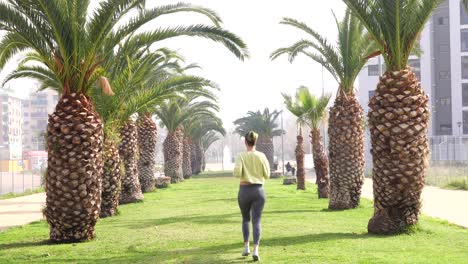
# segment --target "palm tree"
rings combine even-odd
[[[201,164],[202,171],[205,171],[206,165],[206,158],[205,160],[206,153],[210,146],[216,142],[223,139],[223,138],[226,134],[225,130],[223,129],[222,131],[216,130],[212,130],[208,132],[201,138],[200,142],[201,142],[200,147],[202,150]]]
[[[215,102],[215,96],[208,92],[203,96],[199,94],[195,95],[189,95],[187,99],[178,99],[169,101],[157,108],[155,112],[168,132],[167,136],[163,143],[164,163],[164,172],[166,176],[171,177],[171,183],[177,183],[183,180],[183,155],[184,123],[191,119],[210,114],[213,110],[218,111],[219,109]],[[204,97],[210,99],[210,101],[197,100]],[[214,87],[213,84],[208,86]]]
[[[372,42],[363,25],[348,9],[342,21],[336,20],[338,31],[338,42],[336,47],[331,45],[326,39],[304,23],[285,17],[281,23],[300,29],[312,37],[313,41],[301,40],[289,47],[276,50],[271,56],[273,60],[283,54],[288,54],[291,62],[295,59],[297,55],[302,54],[321,64],[335,79],[339,84],[338,92],[334,104],[330,109],[329,122],[329,128],[330,190],[330,196],[329,209],[348,209],[358,207],[364,178],[364,164],[365,160],[364,147],[364,112],[355,94],[354,83],[359,73],[369,58],[380,54],[374,42]],[[309,51],[311,48],[314,52]]]
[[[369,232],[379,234],[391,234],[398,233],[417,223],[421,205],[420,197],[424,183],[424,176],[427,162],[428,148],[428,142],[427,135],[430,111],[428,104],[428,98],[416,77],[408,65],[408,59],[415,44],[426,22],[441,0],[426,0],[422,1],[408,0],[343,0],[353,12],[359,18],[382,52],[386,65],[386,71],[381,78],[374,95],[369,104],[369,125],[371,136],[373,160],[374,200],[374,215],[369,222],[368,228]]]
[[[308,109],[306,109],[302,102],[305,99],[300,97],[306,95],[301,89],[297,91],[294,101],[292,97],[286,94],[283,94],[284,102],[287,108],[291,113],[297,117],[298,130],[297,139],[297,143],[295,151],[297,168],[296,174],[297,182],[297,190],[306,190],[305,180],[305,176],[304,155],[305,157],[304,147],[303,143],[304,141],[302,133],[302,126],[306,123],[305,119],[305,115]]]
[[[0,68],[17,53],[27,54],[19,67],[26,76],[47,80],[59,89],[61,96],[55,111],[50,117],[47,130],[48,154],[48,167],[46,181],[47,198],[44,213],[50,226],[50,239],[55,242],[80,241],[91,239],[95,236],[94,227],[99,217],[101,188],[100,177],[103,165],[102,153],[103,139],[102,122],[87,94],[92,85],[101,75],[100,68],[101,60],[107,56],[102,48],[103,40],[113,33],[114,27],[126,14],[136,7],[138,1],[104,1],[89,17],[87,10],[90,1],[74,1],[74,4],[66,5],[58,1],[19,1],[10,0],[0,3],[0,25],[6,33],[0,43]],[[129,34],[128,29],[120,28],[119,35],[114,37],[113,47]],[[34,66],[25,66],[26,61],[35,61]],[[49,86],[44,81],[43,86]]]
[[[201,78],[190,76],[169,76],[169,72],[163,74],[167,69],[168,65],[167,61],[171,58],[165,49],[150,53],[135,53],[129,54],[124,50],[119,49],[114,56],[110,56],[106,66],[108,70],[107,75],[111,78],[114,96],[103,96],[99,90],[94,90],[91,94],[97,110],[104,122],[105,145],[104,150],[107,154],[105,158],[105,165],[102,179],[103,183],[101,217],[114,215],[118,204],[135,202],[143,199],[142,190],[138,176],[136,164],[137,145],[136,138],[136,126],[131,118],[135,113],[146,111],[169,99],[177,96],[181,92],[195,90],[209,82]],[[121,159],[125,168],[122,180],[120,173]],[[164,74],[166,78],[158,78],[155,82],[155,76],[160,77]],[[117,151],[117,143],[119,143],[119,151]]]
[[[281,113],[276,110],[272,112],[266,107],[263,112],[259,111],[255,112],[249,111],[246,116],[238,119],[234,121],[234,125],[236,125],[236,129],[235,132],[242,136],[243,136],[250,131],[256,131],[259,135],[259,137],[256,145],[257,150],[265,154],[269,162],[271,171],[274,171],[274,152],[273,137],[280,136],[284,131],[278,128],[277,119]]]
[[[291,112],[299,118],[299,123],[305,123],[310,127],[311,131],[310,137],[311,139],[314,164],[316,175],[316,182],[318,186],[318,198],[329,198],[329,161],[322,144],[322,140],[319,127],[325,116],[325,112],[331,96],[329,95],[323,95],[318,98],[311,94],[308,88],[303,86],[298,89],[294,101],[291,96],[283,94],[286,106]]]
[[[226,133],[221,120],[213,113],[208,115],[202,116],[196,119],[193,119],[185,125],[187,145],[184,144],[184,171],[188,171],[190,166],[191,174],[198,174],[204,170],[205,153],[209,146],[218,140],[219,140],[219,134],[224,135]],[[186,151],[186,146],[188,147]]]
[[[88,96],[90,89],[99,78],[107,89],[106,80],[102,78],[102,63],[120,42],[148,22],[163,15],[181,11],[197,12],[209,17],[215,26],[199,25],[195,26],[159,29],[149,33],[140,33],[135,35],[136,45],[148,45],[156,41],[180,35],[200,36],[221,42],[237,56],[241,58],[245,57],[245,44],[235,35],[219,27],[220,17],[210,10],[185,4],[170,5],[149,10],[140,10],[137,16],[126,22],[121,20],[136,8],[141,9],[142,0],[103,0],[94,12],[88,13],[90,1],[84,0],[56,1],[34,0],[8,0],[0,3],[0,25],[5,34],[0,43],[0,69],[14,56],[20,53],[25,54],[17,69],[6,80],[22,77],[31,77],[40,80],[43,88],[58,87],[61,97],[54,112],[49,119],[47,140],[49,152],[46,186],[47,195],[45,215],[50,227],[50,239],[55,242],[78,241],[88,240],[94,237],[94,227],[99,216],[101,187],[103,132],[101,120]]]
[[[48,132],[48,167],[46,185],[47,195],[45,215],[50,227],[50,239],[56,242],[79,241],[91,239],[95,236],[94,227],[99,216],[101,187],[100,177],[103,165],[102,153],[103,141],[103,129],[101,120],[88,96],[90,89],[98,78],[108,88],[106,80],[102,78],[103,69],[102,64],[120,43],[143,25],[157,17],[176,12],[187,11],[200,13],[210,18],[214,26],[202,25],[161,29],[135,34],[134,45],[148,46],[153,42],[181,35],[200,36],[220,42],[241,59],[246,56],[245,44],[235,35],[220,28],[220,17],[211,10],[184,4],[169,5],[148,10],[142,9],[143,0],[103,0],[94,12],[88,12],[90,0],[59,1],[55,0],[8,0],[0,3],[0,25],[5,34],[0,43],[0,69],[16,54],[25,54],[17,69],[6,80],[23,77],[31,77],[39,80],[42,84],[42,88],[58,87],[61,96],[54,113],[49,117]],[[124,23],[123,18],[137,8],[141,9],[136,16]]]
[[[141,189],[143,193],[153,191],[155,188],[155,164],[156,154],[157,132],[157,126],[152,117],[154,109],[148,108],[144,111],[140,111],[138,115],[137,125],[138,157],[138,174],[141,185]],[[161,66],[160,66],[151,73],[151,77],[152,81],[157,83],[169,79],[174,76],[182,74],[187,70],[191,68],[197,67],[197,65],[190,65],[186,67],[181,67],[180,62],[185,62],[182,56],[175,52],[167,49],[162,49],[165,59]]]

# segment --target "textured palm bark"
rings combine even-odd
[[[306,188],[305,183],[305,179],[304,158],[305,154],[304,149],[304,139],[300,133],[298,136],[297,134],[297,143],[295,152],[296,154],[296,162],[297,168],[296,172],[297,184],[297,189],[300,190],[305,190]]]
[[[305,176],[304,159],[305,155],[304,148],[303,140],[304,141],[302,134],[298,134],[300,135],[297,135],[297,145],[295,150],[297,169],[296,173],[297,181],[297,189],[300,190],[304,190],[306,189],[305,180]]]
[[[336,98],[334,106],[330,110],[328,134],[329,132],[329,149],[330,171],[330,195],[329,208],[335,210],[349,209],[357,207],[360,201],[361,191],[364,180],[364,167],[365,163],[364,142],[364,112],[358,101],[354,95],[349,95],[341,94]]]
[[[117,207],[119,203],[121,187],[122,172],[121,171],[121,161],[118,149],[115,143],[111,139],[106,138],[104,142],[103,157],[104,155],[104,168],[102,178],[102,196],[100,217],[103,218],[115,215],[117,212]]]
[[[256,146],[256,150],[265,154],[269,162],[271,172],[275,172],[274,165],[274,148],[273,139],[262,136],[259,136]]]
[[[154,121],[152,120],[151,115],[141,115],[138,120],[138,138],[139,156],[138,165],[139,177],[141,188],[143,193],[155,191],[155,164],[156,154],[157,132],[157,127]]]
[[[197,171],[197,164],[198,158],[197,153],[196,146],[192,141],[190,145],[191,153],[191,164],[192,174],[194,174],[196,175],[200,173],[200,171]]]
[[[329,176],[329,163],[328,158],[325,152],[322,144],[322,140],[319,129],[312,129],[311,134],[311,139],[313,155],[315,171],[316,173],[316,181],[318,188],[318,198],[329,198],[329,193],[330,189],[329,182],[330,181]]]
[[[187,139],[189,138],[184,138],[183,145],[183,175],[184,179],[189,179],[192,175],[191,156],[191,140]]]
[[[202,161],[201,165],[202,163],[201,167],[203,173],[206,169],[206,159],[205,152],[202,152],[202,156],[201,163]]]
[[[424,175],[427,164],[428,146],[427,132],[430,113],[428,105],[429,100],[413,72],[408,67],[402,71],[392,72],[386,72],[381,78],[374,96],[369,103],[369,126],[371,134],[373,161],[374,214],[368,225],[368,231],[377,234],[391,234],[398,233],[417,223],[421,205],[421,195],[424,184]]]
[[[101,179],[103,168],[103,159],[102,155],[103,143],[103,128],[102,123],[89,98],[82,94],[74,94],[64,95],[59,101],[54,112],[50,115],[47,130],[48,166],[46,180],[46,206],[44,214],[50,227],[50,240],[54,242],[76,242],[88,240],[95,237],[95,226],[100,213],[102,184]]]
[[[172,133],[168,133],[168,134],[163,144],[164,162],[164,172],[166,176],[171,177],[171,183],[177,183],[183,181],[183,171],[182,167],[183,151],[182,143],[180,141],[180,134],[182,133],[180,129],[178,129]]]
[[[195,162],[195,171],[193,171],[194,174],[198,174],[202,172],[203,168],[203,164],[204,154],[202,148],[199,144],[195,144],[196,159]]]
[[[144,198],[141,187],[138,175],[137,158],[138,147],[137,136],[137,127],[134,121],[130,120],[125,123],[120,132],[121,140],[119,147],[119,152],[125,168],[124,175],[122,179],[122,187],[120,200],[120,204],[132,203],[140,201]]]

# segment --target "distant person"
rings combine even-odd
[[[295,176],[296,170],[295,166],[294,168],[293,166],[291,169],[292,176]]]
[[[292,167],[290,163],[291,162],[287,162],[287,164],[285,166],[287,173],[291,172]]]
[[[252,217],[254,243],[253,260],[258,262],[259,258],[259,246],[261,234],[261,218],[266,199],[265,193],[263,189],[264,180],[269,178],[270,174],[270,170],[269,163],[266,157],[263,153],[256,151],[255,147],[258,137],[257,133],[250,131],[245,136],[245,143],[248,150],[239,154],[236,161],[234,171],[234,176],[240,178],[240,186],[238,196],[238,202],[242,216],[242,230],[245,247],[241,256],[248,256],[250,253],[249,239],[250,233],[249,228],[251,217]]]

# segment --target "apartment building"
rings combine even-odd
[[[30,151],[45,150],[45,134],[48,121],[48,115],[53,112],[58,101],[58,95],[55,91],[45,90],[46,91],[34,92],[27,98],[22,101],[23,134],[23,149],[26,151]]]
[[[9,171],[12,167],[17,165],[10,162],[12,160],[20,160],[22,153],[22,122],[21,103],[21,99],[18,97],[10,90],[0,89],[0,116],[1,120],[0,135],[0,171]]]

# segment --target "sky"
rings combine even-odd
[[[281,93],[293,94],[299,86],[304,85],[310,88],[312,92],[318,95],[322,93],[322,67],[310,59],[298,58],[293,64],[289,63],[285,55],[272,62],[268,57],[275,49],[288,46],[303,38],[308,38],[307,34],[289,26],[278,24],[283,17],[291,17],[303,21],[334,43],[337,36],[336,24],[331,11],[333,10],[340,19],[344,15],[345,7],[341,0],[276,0],[272,1],[260,0],[253,1],[249,0],[191,0],[190,3],[211,8],[220,14],[224,22],[223,27],[237,34],[247,43],[251,57],[242,63],[221,45],[204,39],[182,38],[165,41],[169,46],[179,49],[189,62],[199,63],[203,68],[200,74],[218,83],[221,89],[220,98],[221,114],[225,127],[232,128],[234,120],[245,115],[248,110],[256,111],[266,108],[283,110],[283,101]],[[195,14],[175,14],[158,21],[165,25],[174,24],[206,23],[207,19]],[[325,70],[324,79],[325,92],[336,92],[337,85],[336,81]],[[159,0],[158,5],[175,2],[170,0]]]
[[[297,29],[279,24],[282,17],[290,17],[305,22],[321,34],[334,43],[337,35],[336,26],[331,10],[340,18],[344,15],[345,7],[341,0],[269,0],[189,0],[185,2],[210,8],[219,13],[224,22],[223,27],[237,34],[247,43],[251,57],[242,63],[223,46],[205,39],[197,39],[185,37],[164,41],[160,45],[178,50],[186,59],[187,63],[198,63],[203,68],[192,73],[198,74],[215,82],[220,86],[219,99],[221,110],[220,114],[226,128],[232,129],[234,120],[245,115],[247,111],[253,111],[262,110],[266,108],[283,110],[283,103],[281,93],[293,94],[299,86],[304,85],[310,88],[312,92],[318,95],[322,93],[322,67],[309,59],[299,58],[292,64],[288,62],[286,56],[280,58],[272,62],[268,57],[275,49],[288,46],[300,39],[309,37]],[[193,13],[167,15],[148,25],[145,30],[159,26],[182,25],[201,23],[210,24],[209,20],[201,15]],[[19,80],[10,84],[18,94],[25,96],[30,88],[35,86],[31,80]],[[324,91],[335,93],[337,86],[335,81],[325,70],[324,79]],[[174,3],[174,0],[147,1],[148,7]],[[0,80],[17,65],[11,61],[0,74]]]

